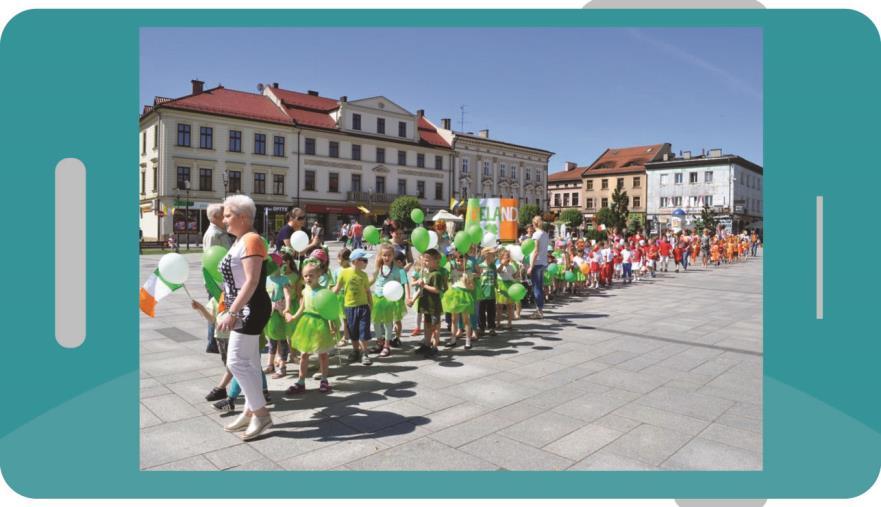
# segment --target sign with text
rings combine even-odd
[[[474,223],[478,223],[484,231],[491,232],[497,235],[498,239],[503,242],[512,242],[517,240],[519,213],[517,199],[503,198],[470,198],[467,204],[465,228]]]

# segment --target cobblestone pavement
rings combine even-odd
[[[404,347],[368,366],[340,364],[339,357],[331,357],[332,394],[319,394],[316,381],[307,378],[307,393],[287,400],[282,393],[295,379],[296,367],[289,364],[289,379],[269,380],[274,430],[249,444],[221,429],[230,419],[219,415],[204,398],[224,371],[218,355],[205,353],[206,324],[189,306],[186,294],[179,290],[158,304],[157,318],[140,317],[140,468],[170,470],[494,470],[760,470],[762,466],[762,263],[760,256],[743,264],[660,274],[652,280],[549,303],[545,320],[517,320],[513,331],[480,340],[470,352],[457,348],[430,361],[411,353],[417,339],[407,338],[415,320],[411,313],[404,321]],[[191,264],[190,293],[202,299],[200,252],[186,255]],[[141,256],[141,282],[155,269],[159,255]]]

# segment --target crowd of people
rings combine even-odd
[[[436,359],[442,350],[470,350],[479,342],[510,330],[525,307],[535,307],[527,318],[543,319],[545,299],[588,295],[590,290],[655,278],[657,271],[684,270],[700,261],[703,267],[737,263],[756,254],[761,242],[755,230],[736,235],[720,231],[664,231],[658,236],[646,236],[640,231],[610,230],[598,239],[572,238],[552,240],[541,217],[536,215],[518,242],[531,245],[527,256],[519,246],[475,244],[461,253],[450,240],[444,224],[439,224],[437,245],[416,255],[402,228],[390,221],[382,226],[387,238],[369,250],[363,244],[363,227],[356,222],[341,229],[343,246],[333,262],[318,233],[312,236],[305,248],[293,249],[291,239],[297,231],[305,232],[306,212],[293,208],[271,251],[253,227],[256,206],[248,196],[234,195],[206,210],[211,224],[203,240],[205,248],[219,244],[229,249],[219,266],[223,279],[223,293],[219,300],[211,298],[206,305],[193,300],[191,305],[208,321],[209,351],[219,352],[226,368],[217,386],[205,397],[218,411],[235,412],[239,394],[244,394],[244,411],[224,428],[246,440],[256,438],[272,426],[266,375],[278,380],[289,377],[288,364],[298,364],[295,378],[284,394],[291,398],[305,392],[311,355],[318,356],[318,392],[332,391],[328,370],[330,354],[346,354],[349,363],[368,366],[403,351],[404,315],[415,312],[416,326],[408,333],[416,346],[412,353]],[[329,316],[321,310],[328,289],[338,296],[339,315]],[[269,275],[264,261],[271,253],[280,259],[280,268]],[[386,289],[399,284],[404,294],[393,298]],[[260,361],[263,349],[268,351],[266,363]],[[516,284],[523,292],[511,290]]]

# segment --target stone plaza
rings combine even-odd
[[[412,310],[404,319],[404,347],[368,366],[345,364],[346,349],[330,358],[332,393],[320,394],[311,375],[318,367],[314,360],[304,394],[287,398],[283,392],[296,378],[296,365],[288,365],[288,379],[269,380],[274,427],[259,439],[246,443],[222,429],[231,419],[216,412],[204,398],[224,372],[219,355],[206,353],[206,322],[193,310],[183,289],[159,302],[156,319],[140,314],[140,467],[150,470],[762,470],[762,413],[762,256],[737,264],[658,274],[656,278],[606,290],[589,290],[586,296],[557,298],[547,304],[545,320],[515,320],[513,330],[479,339],[472,350],[454,349],[429,360],[411,353],[419,339],[408,337],[416,321]],[[185,255],[191,266],[187,288],[196,299],[204,303],[199,249]],[[140,283],[155,269],[160,255],[140,256]]]

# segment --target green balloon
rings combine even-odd
[[[369,225],[363,229],[363,236],[364,240],[368,243],[372,245],[378,245],[380,241],[380,231],[374,225]]]
[[[424,253],[427,249],[430,239],[428,232],[428,230],[423,227],[416,227],[411,234],[411,241],[413,245],[419,253]],[[413,211],[419,211],[418,209]]]
[[[222,276],[219,270],[219,264],[227,252],[226,248],[220,245],[216,245],[211,247],[203,253],[202,260],[202,266],[208,273],[218,284],[222,284]]]
[[[466,229],[467,234],[473,244],[480,244],[483,237],[483,230],[479,224],[470,224]]]
[[[513,283],[508,289],[508,296],[517,303],[524,298],[526,294],[526,288],[522,284],[518,283]]]
[[[535,241],[531,238],[525,240],[521,245],[521,250],[524,256],[528,256],[532,253],[535,248]]]
[[[279,269],[279,267],[271,257],[267,257],[264,261],[264,265],[266,270],[267,275],[270,276],[274,275]]]
[[[554,263],[555,264],[550,264],[547,269],[547,272],[551,275],[555,275],[558,273],[559,269],[559,265]]]
[[[445,254],[441,254],[440,266],[443,267],[444,267],[447,265],[448,261],[447,257]]]
[[[321,317],[327,320],[334,320],[338,318],[340,310],[337,295],[328,289],[320,289],[313,297],[313,305]]]
[[[454,244],[457,251],[461,254],[466,254],[470,247],[472,242],[471,238],[467,232],[463,231],[458,231],[455,236],[454,240]]]
[[[424,213],[420,208],[415,208],[411,210],[410,217],[412,221],[416,224],[421,224],[424,220]]]
[[[567,271],[564,276],[565,281],[568,282],[574,282],[576,278],[576,277],[575,273],[571,271]]]

